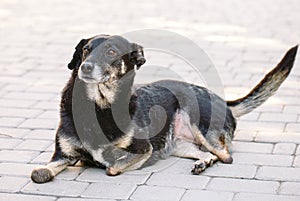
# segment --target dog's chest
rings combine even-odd
[[[111,103],[115,102],[117,90],[117,86],[115,82],[114,82],[110,84],[86,84],[86,92],[87,96],[91,101],[95,101],[100,107],[105,108],[109,108]]]
[[[122,114],[113,114],[115,113],[110,108],[104,109],[102,109],[96,106],[96,115],[101,131],[99,132],[103,132],[104,137],[106,137],[109,142],[113,142],[122,137],[125,135],[129,128],[130,121],[131,121],[129,117],[125,116],[127,115],[122,116]]]

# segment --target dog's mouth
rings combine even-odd
[[[109,81],[111,77],[112,76],[108,74],[101,77],[102,78],[97,79],[93,77],[87,76],[86,75],[78,77],[80,78],[80,79],[87,83],[105,83]]]
[[[99,83],[99,80],[96,79],[92,77],[86,76],[80,76],[78,77],[86,83]]]

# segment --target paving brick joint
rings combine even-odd
[[[1,0],[0,5],[0,138],[0,200],[84,201],[96,200],[115,201],[127,200],[144,201],[192,201],[196,200],[225,201],[246,201],[254,200],[285,201],[300,200],[300,57],[299,53],[293,70],[278,92],[263,105],[250,114],[244,116],[239,119],[235,140],[232,144],[234,163],[229,165],[218,163],[199,176],[190,175],[190,171],[193,161],[186,159],[170,158],[157,164],[152,168],[133,171],[113,178],[106,176],[104,170],[77,166],[68,168],[51,182],[39,185],[31,182],[29,176],[32,169],[39,164],[44,164],[49,160],[54,148],[55,130],[59,120],[59,109],[60,93],[70,74],[66,66],[70,60],[75,46],[80,40],[100,33],[119,34],[135,30],[152,28],[167,30],[178,33],[192,40],[206,52],[215,65],[223,84],[226,99],[234,99],[246,94],[280,59],[288,48],[299,43],[300,28],[300,2],[296,0],[281,1],[277,0],[245,1],[229,0],[225,2],[197,0],[185,1],[181,0],[123,1],[119,0],[111,2],[100,0],[75,1]],[[165,78],[179,78],[194,83],[203,83],[181,60],[172,56],[149,50],[145,47],[147,63],[137,74],[136,83],[143,83]],[[166,68],[153,69],[150,65],[159,65]],[[176,72],[174,77],[170,72]]]

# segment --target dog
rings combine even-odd
[[[136,87],[133,84],[136,71],[146,62],[142,46],[131,42],[120,36],[98,35],[88,39],[82,39],[76,47],[71,61],[67,67],[72,70],[71,77],[63,90],[60,107],[60,122],[57,130],[55,142],[55,151],[49,163],[35,168],[31,174],[31,179],[37,183],[44,183],[50,181],[60,172],[70,165],[74,165],[79,161],[86,165],[93,165],[106,169],[107,175],[114,176],[124,172],[145,167],[171,155],[180,157],[196,159],[191,171],[194,174],[199,174],[218,160],[224,163],[232,163],[233,161],[228,148],[234,136],[237,118],[248,113],[265,102],[270,96],[274,94],[289,74],[293,66],[298,46],[291,48],[275,68],[268,73],[245,97],[232,101],[226,101],[206,88],[188,83],[171,80],[164,80]]]

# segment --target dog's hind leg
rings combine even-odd
[[[31,178],[34,182],[39,183],[44,183],[49,181],[53,179],[57,174],[63,170],[69,165],[71,165],[75,163],[77,161],[67,158],[63,157],[60,151],[56,150],[53,156],[50,161],[47,165],[42,165],[35,168],[33,170],[31,173]]]
[[[232,163],[233,161],[233,159],[229,153],[228,148],[226,144],[224,139],[221,136],[221,139],[217,139],[217,143],[216,141],[217,147],[213,147],[208,141],[202,134],[200,130],[196,126],[192,126],[192,130],[196,143],[203,146],[209,151],[214,154],[224,163]]]
[[[227,163],[232,163],[233,160],[228,151],[225,138],[221,137],[220,138],[215,135],[212,135],[212,137],[210,141],[204,137],[200,130],[199,129],[196,125],[191,125],[190,120],[190,119],[187,113],[183,111],[180,111],[176,113],[176,114],[174,122],[175,127],[174,132],[175,138],[184,140],[185,141],[197,144],[198,145],[205,148],[208,151],[217,156],[222,162]],[[224,135],[219,135],[222,136]],[[212,141],[213,143],[210,142]]]
[[[172,155],[179,157],[186,158],[196,159],[197,160],[194,164],[191,171],[194,174],[199,174],[204,171],[207,167],[211,166],[214,162],[218,161],[218,157],[215,155],[209,152],[204,152],[200,150],[198,146],[190,142],[180,139],[176,139],[176,147]]]

